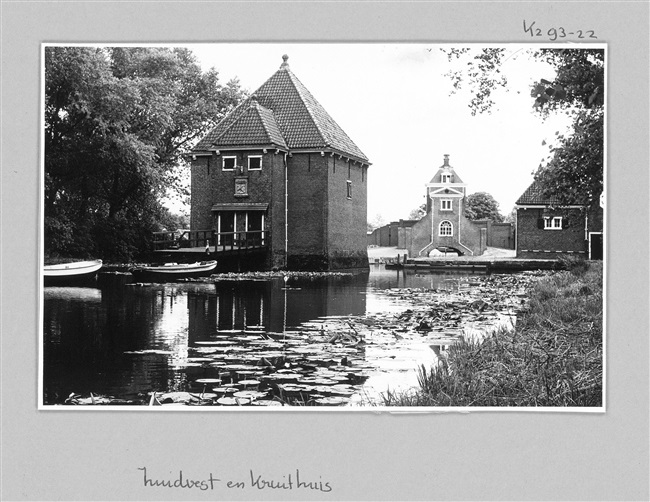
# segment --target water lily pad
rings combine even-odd
[[[270,407],[283,406],[283,403],[273,400],[256,400],[251,403],[251,404],[255,406],[268,406]]]
[[[202,379],[198,379],[194,382],[201,384],[213,384],[220,383],[223,381],[219,378],[200,378]]]
[[[244,386],[245,387],[252,387],[257,386],[261,383],[260,382],[259,380],[249,379],[251,380],[242,380],[238,382],[240,384]]]
[[[170,392],[168,393],[164,393],[156,398],[163,404],[170,402],[178,403],[181,402],[186,402],[192,399],[191,393],[186,392]]]
[[[338,397],[326,397],[320,398],[315,400],[316,403],[326,405],[330,405],[339,406],[348,402],[350,400],[344,397],[340,397],[336,396]]]
[[[236,406],[238,405],[237,400],[233,397],[224,397],[217,399],[217,403],[224,406]]]
[[[333,386],[330,390],[330,393],[333,394],[343,396],[349,396],[353,395],[356,391],[352,389],[334,388]]]
[[[268,394],[267,392],[263,392],[248,390],[242,390],[244,391],[239,391],[233,394],[233,397],[240,398],[246,398],[251,400],[252,401],[259,398],[264,397]]]
[[[238,391],[238,389],[233,387],[214,387],[216,388],[212,388],[212,390],[218,397],[222,397],[226,396],[231,395]]]
[[[302,375],[294,373],[281,373],[277,372],[265,376],[265,379],[268,379],[278,381],[289,381],[301,379]]]

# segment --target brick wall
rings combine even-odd
[[[270,250],[267,266],[284,266],[284,164],[283,155],[270,150],[264,155],[262,150],[239,151],[230,151],[222,150],[219,155],[214,154],[210,157],[199,157],[191,163],[191,206],[190,225],[192,230],[218,230],[215,215],[211,207],[216,203],[267,203],[269,207],[265,214],[265,229],[271,231]],[[224,156],[237,156],[236,165],[244,167],[242,172],[236,171],[223,171],[222,166]],[[247,182],[247,196],[235,196],[235,178],[245,178]],[[248,155],[262,155],[262,169],[248,171]],[[243,218],[238,218],[238,230],[243,230]]]
[[[287,158],[288,180],[288,205],[287,266],[294,269],[328,269],[358,267],[367,267],[367,172],[362,173],[362,167],[330,155],[322,156],[318,153],[297,153]],[[211,207],[216,203],[268,203],[269,208],[265,215],[265,228],[271,231],[268,267],[285,266],[285,190],[284,155],[270,151],[263,155],[261,170],[247,171],[247,155],[261,155],[262,150],[232,151],[221,150],[219,156],[199,157],[192,162],[191,173],[192,192],[191,225],[192,230],[217,229],[217,224]],[[223,156],[237,156],[237,166],[244,166],[243,172],[222,170]],[[247,196],[235,196],[235,178],[245,178],[248,184]],[[348,199],[348,181],[351,181],[351,197]],[[238,219],[238,229],[242,229],[240,224],[244,219]]]
[[[326,157],[328,174],[327,248],[329,269],[368,267],[367,248],[365,235],[367,226],[367,171],[359,164],[335,156]],[[395,229],[395,243],[397,240],[397,229]]]
[[[327,207],[327,160],[316,153],[298,153],[288,157],[288,221],[289,227],[288,242],[289,253],[288,260],[289,267],[293,269],[326,269],[326,229]]]
[[[488,246],[507,249],[514,249],[515,245],[514,232],[514,226],[510,223],[492,223],[492,221],[488,227]]]
[[[210,208],[214,199],[214,180],[211,176],[212,165],[215,164],[211,157],[198,157],[191,162],[191,197],[190,228],[194,230],[207,230],[213,228],[212,219]]]
[[[585,225],[584,216],[579,209],[559,210],[551,211],[538,208],[518,208],[516,229],[517,243],[517,257],[526,258],[555,259],[562,254],[571,254],[586,257]],[[538,228],[540,219],[544,217],[562,216],[568,223],[568,227],[558,230],[542,229]]]
[[[432,213],[428,212],[426,215],[413,225],[411,232],[411,244],[409,248],[409,257],[418,257],[421,250],[427,247],[431,242],[431,225]]]

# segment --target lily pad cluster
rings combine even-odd
[[[378,292],[398,301],[403,308],[397,311],[371,313],[359,316],[342,316],[317,319],[283,332],[269,332],[262,326],[248,326],[242,330],[216,330],[208,338],[191,342],[186,358],[180,364],[187,377],[187,387],[180,392],[153,392],[143,398],[141,404],[168,407],[193,406],[251,407],[256,406],[332,406],[370,404],[373,399],[365,399],[368,389],[364,386],[368,378],[379,373],[415,372],[418,366],[412,356],[413,348],[425,349],[433,361],[443,361],[448,346],[477,333],[487,332],[505,319],[512,320],[526,305],[526,292],[532,283],[550,272],[533,271],[513,275],[469,276],[459,280],[455,289],[389,289]],[[108,398],[72,396],[66,404],[121,404]]]

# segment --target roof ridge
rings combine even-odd
[[[271,143],[273,143],[273,139],[272,134],[267,125],[266,121],[261,112],[262,108],[270,112],[274,116],[273,111],[267,108],[262,106],[259,102],[255,102],[258,104],[254,107],[265,131],[268,138]]]
[[[316,101],[316,100],[306,87],[290,69],[287,67],[277,71],[285,71],[289,75],[289,79],[299,96],[311,118],[313,123],[321,137],[322,140],[325,146],[330,146],[329,139],[323,131],[318,120],[313,111],[310,104],[305,98],[300,88],[304,89],[308,93],[312,100]],[[296,85],[296,80],[300,86]]]

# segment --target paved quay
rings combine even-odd
[[[371,264],[379,262],[395,266],[399,260],[401,268],[420,270],[432,270],[444,268],[482,271],[513,271],[543,269],[554,269],[561,268],[561,263],[557,260],[516,258],[515,250],[488,247],[485,253],[480,256],[458,256],[452,253],[448,254],[441,253],[435,256],[410,258],[404,265],[404,257],[408,250],[403,249],[384,247],[368,248],[369,260]]]

